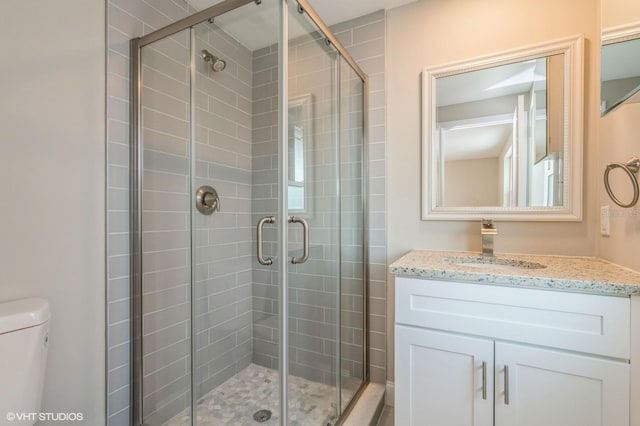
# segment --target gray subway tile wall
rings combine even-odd
[[[371,109],[378,112],[370,117],[370,134],[369,161],[376,166],[370,168],[370,230],[369,306],[371,379],[378,382],[386,381],[385,340],[385,325],[386,249],[384,236],[386,232],[384,190],[385,151],[384,90],[384,65],[384,49],[385,13],[382,11],[332,27],[347,48],[358,48],[368,34],[377,36],[366,42],[366,46],[357,50],[369,68],[363,68],[376,83],[371,88]],[[319,353],[326,356],[334,351],[331,343],[335,344],[335,327],[331,326],[335,313],[336,301],[330,296],[335,289],[328,286],[336,282],[335,263],[331,261],[331,228],[315,227],[322,230],[311,237],[311,241],[324,246],[320,257],[311,257],[302,274],[293,269],[289,275],[290,293],[290,320],[292,348],[290,371],[294,374],[332,384],[334,360],[326,357],[314,357]],[[328,65],[322,63],[322,57],[328,62],[327,56],[310,47],[316,42],[298,40],[299,47],[294,40],[290,54],[290,98],[313,92],[317,108],[327,107],[327,93],[331,93]],[[254,362],[275,368],[277,364],[277,324],[272,318],[277,312],[277,290],[271,289],[269,298],[256,291],[256,287],[268,287],[274,278],[263,273],[264,282],[254,278],[254,308],[257,316],[254,325]],[[274,102],[277,92],[276,47],[270,47],[254,52],[254,84],[254,114],[266,115],[275,111]],[[260,144],[254,144],[254,164],[260,164],[272,172],[276,170],[276,122],[272,115],[271,120],[257,121],[264,127],[254,128],[254,135],[261,135]],[[268,175],[263,172],[261,180],[254,177],[254,195],[259,192],[265,199],[269,199],[269,188],[275,194],[275,174]],[[337,174],[325,152],[324,164],[316,164],[314,179],[330,179]],[[301,336],[324,339],[325,350],[315,353],[304,344],[296,348]],[[343,336],[353,336],[352,341],[343,342],[345,353],[358,353],[355,338],[357,327],[343,330]],[[314,134],[316,144],[332,143],[325,133]],[[256,221],[262,214],[256,214],[266,203],[254,199],[254,212]],[[351,359],[343,359],[343,365],[351,363],[352,374],[357,375],[358,365]],[[357,297],[347,298],[344,305],[358,309]],[[359,186],[357,182],[343,182],[343,189],[349,190]],[[309,311],[315,315],[313,320],[296,316]],[[358,269],[356,264],[342,264],[344,269],[351,268],[352,274]],[[356,173],[358,169],[348,166],[343,173],[349,179],[348,172]],[[322,129],[330,128],[330,123],[322,123],[322,117],[318,126]],[[362,240],[356,231],[352,241]],[[358,121],[357,110],[354,117],[345,118]],[[303,290],[299,286],[311,287],[311,291]],[[357,205],[357,196],[350,200]],[[332,194],[324,193],[329,200]],[[349,312],[342,312],[349,319]],[[321,196],[315,202],[323,202]],[[325,216],[324,221],[333,219]]]
[[[143,364],[147,372],[144,381],[144,414],[147,424],[162,424],[190,406],[190,382],[191,369],[189,351],[192,337],[196,340],[194,391],[197,399],[250,364],[252,352],[251,331],[252,316],[250,272],[251,268],[252,226],[243,216],[248,216],[251,206],[250,191],[237,189],[251,183],[251,162],[242,160],[250,144],[251,112],[247,98],[250,85],[239,80],[248,72],[243,67],[251,65],[251,52],[220,30],[215,24],[203,23],[195,28],[195,52],[206,50],[225,59],[227,66],[223,72],[215,74],[204,60],[196,61],[194,126],[196,130],[195,151],[188,156],[175,155],[173,145],[183,146],[190,133],[188,102],[191,94],[186,75],[189,63],[187,30],[143,49],[143,128],[150,131],[148,140],[144,138],[145,152],[144,168],[176,183],[158,190],[153,179],[149,190],[146,180],[142,212],[183,213],[168,225],[163,217],[143,216],[147,223],[143,239],[143,341],[163,330],[177,327],[181,332],[170,341],[166,335],[160,350],[164,356],[145,350]],[[194,212],[190,217],[190,192],[201,185],[210,185],[218,191],[222,210],[209,216]],[[146,291],[146,275],[189,267],[193,258],[194,280],[191,288],[190,279],[173,282],[169,290],[159,293]],[[218,133],[234,139],[233,151],[216,147]],[[195,336],[190,336],[191,291],[195,292]],[[195,164],[194,189],[177,184],[188,179],[189,163]],[[170,136],[175,144],[155,144],[154,137],[158,134]],[[217,237],[229,231],[233,232],[234,240]],[[146,79],[147,69],[155,76],[162,75],[167,78]],[[154,242],[161,239],[165,245],[155,252]],[[151,303],[157,299],[162,300],[161,311]],[[195,250],[190,251],[192,237]],[[176,231],[185,232],[176,237]]]
[[[249,365],[252,357],[251,326],[252,322],[251,283],[253,226],[248,219],[251,209],[251,195],[250,188],[252,171],[250,158],[251,88],[251,52],[213,23],[204,22],[196,26],[195,54],[205,50],[225,60],[226,66],[222,72],[214,72],[209,63],[196,56],[196,117],[195,188],[204,185],[213,186],[220,198],[220,211],[207,216],[194,212],[192,227],[195,240],[194,256],[196,272],[194,286],[196,306],[196,397],[200,398],[223,382]]]
[[[331,114],[332,78],[332,53],[316,35],[299,36],[289,42],[289,98],[300,102],[301,106],[289,108],[290,130],[289,146],[293,147],[293,122],[303,131],[305,165],[304,194],[304,210],[297,213],[309,222],[312,249],[305,265],[289,267],[289,373],[329,384],[335,384],[334,360],[326,352],[335,346],[335,325],[330,325],[325,319],[335,316],[336,296],[324,290],[337,280],[336,262],[325,261],[332,257],[337,260],[337,219],[329,213],[336,210],[335,194],[325,193],[324,182],[337,176],[337,172],[325,171],[336,167],[335,155],[332,151],[335,131],[330,124],[321,122]],[[254,81],[261,83],[254,86],[254,132],[265,135],[254,151],[254,162],[262,167],[254,173],[254,194],[262,196],[254,202],[255,220],[267,213],[274,214],[276,209],[278,156],[277,139],[277,45],[254,52]],[[274,369],[278,364],[278,293],[273,273],[257,275],[254,285],[265,291],[254,291],[254,362]],[[292,225],[289,229],[290,233],[289,247],[300,247],[300,230]],[[296,316],[305,311],[315,311],[318,320],[310,321]],[[265,240],[275,255],[275,235],[270,233]],[[290,18],[300,20],[303,27],[307,23],[306,18],[295,13]]]
[[[341,262],[341,273],[340,277],[341,289],[341,369],[342,381],[345,386],[352,382],[351,378],[363,379],[364,375],[364,335],[365,289],[362,284],[365,278],[363,271],[364,263],[364,243],[362,231],[365,225],[363,164],[364,160],[363,150],[364,130],[362,124],[364,120],[363,100],[364,86],[358,76],[342,58],[340,65],[340,138],[341,142],[340,165],[340,192]]]
[[[369,285],[368,289],[369,323],[369,349],[370,379],[375,382],[386,383],[386,327],[385,323],[386,311],[386,155],[385,48],[384,44],[386,23],[386,12],[382,10],[331,27],[334,33],[352,55],[369,78],[369,91],[368,184],[368,212],[369,222],[368,237]],[[368,48],[359,48],[363,44],[367,44]]]
[[[191,288],[189,274],[178,273],[189,269],[191,252],[189,233],[190,225],[190,189],[188,184],[157,188],[157,180],[143,181],[142,206],[142,220],[144,224],[142,235],[142,271],[143,411],[144,422],[153,425],[160,425],[190,405],[191,360],[189,355],[190,339]],[[141,48],[142,91],[143,173],[152,173],[164,180],[189,181],[189,153],[186,149],[190,135],[189,99],[191,91],[188,78],[190,60],[189,47],[189,30],[185,31]],[[162,279],[162,286],[158,289],[158,279]]]
[[[210,225],[194,216],[195,240],[198,247],[195,287],[198,317],[197,358],[201,394],[209,390],[251,361],[277,368],[277,271],[264,269],[255,262],[255,239],[253,227],[258,217],[275,213],[277,128],[273,122],[277,108],[277,51],[271,47],[239,54],[243,48],[221,30],[211,26],[205,34],[198,33],[197,42],[216,52],[227,61],[227,69],[215,75],[200,69],[197,80],[196,116],[197,183],[212,183],[223,195],[221,215],[215,214],[216,223]],[[178,413],[189,402],[188,385],[188,339],[190,326],[184,314],[190,296],[186,285],[191,279],[187,263],[189,218],[187,142],[180,132],[186,130],[183,83],[188,75],[174,58],[183,58],[187,38],[163,41],[164,53],[153,52],[162,72],[149,68],[145,82],[164,89],[146,91],[144,95],[158,107],[146,113],[144,138],[151,142],[145,155],[145,189],[149,210],[145,212],[146,261],[155,262],[160,271],[145,274],[145,306],[151,316],[145,339],[147,387],[160,386],[146,402],[158,405],[154,417],[159,422]],[[129,366],[128,185],[128,41],[194,12],[184,1],[110,0],[108,6],[108,145],[108,331],[108,425],[126,425],[129,421]],[[384,11],[332,27],[340,39],[351,50],[371,80],[369,144],[370,207],[370,271],[369,306],[371,379],[385,382],[385,229]],[[333,364],[325,355],[335,349],[334,327],[323,327],[318,324],[332,325],[331,299],[317,304],[315,296],[331,288],[332,277],[317,265],[314,275],[291,274],[292,300],[308,301],[309,297],[315,304],[293,303],[290,308],[296,327],[290,338],[295,345],[290,357],[302,360],[299,374],[306,374],[310,363]],[[343,328],[343,365],[353,360],[350,374],[357,375],[358,322],[355,316],[350,327]],[[343,275],[343,304],[356,311],[362,302],[350,292]],[[275,254],[274,229],[266,229],[265,254]],[[318,263],[336,254],[327,245],[326,252],[313,254]],[[352,263],[357,263],[354,252],[345,251]],[[351,273],[358,267],[343,265],[342,270]],[[300,241],[295,228],[291,228],[294,241]],[[326,373],[316,379],[328,381]],[[328,243],[322,234],[316,240]]]
[[[107,341],[107,424],[112,425],[128,425],[130,417],[129,403],[130,399],[129,376],[130,367],[129,275],[129,218],[128,195],[129,180],[129,40],[164,26],[193,12],[185,2],[168,0],[153,2],[138,0],[110,0],[107,4],[106,22],[107,28],[107,182],[109,197],[107,203]],[[113,202],[115,192],[121,201]]]
[[[277,46],[270,46],[252,51],[252,161],[253,166],[252,185],[252,222],[256,223],[265,216],[275,216],[277,212],[277,142],[278,134],[277,121],[278,101]],[[277,262],[270,266],[262,265],[254,257],[252,276],[252,305],[253,313],[252,336],[253,347],[252,362],[270,368],[278,369],[278,306],[277,302],[279,291],[277,284],[278,271]],[[271,224],[266,224],[263,233],[263,245],[264,257],[274,257],[277,252],[277,236]]]

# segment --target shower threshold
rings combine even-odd
[[[198,403],[197,412],[197,426],[220,426],[279,425],[278,385],[279,385],[278,371],[253,364],[251,364],[201,398]],[[320,426],[333,425],[335,421],[335,387],[321,383],[289,375],[289,424],[293,426]],[[343,380],[342,401],[344,407],[351,399],[360,385],[360,379]],[[190,410],[186,410],[167,422],[164,426],[190,426]],[[271,411],[271,417],[267,420],[259,422],[254,419],[254,414],[261,410]]]

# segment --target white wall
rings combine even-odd
[[[640,271],[640,256],[638,256],[638,247],[640,247],[640,211],[639,206],[631,208],[622,208],[618,206],[609,198],[604,189],[604,185],[600,183],[597,189],[599,203],[598,208],[607,204],[610,208],[610,237],[597,236],[598,256],[609,261]],[[640,156],[640,103],[634,103],[621,106],[601,119],[600,126],[600,134],[601,146],[596,169],[603,173],[608,163],[617,162],[624,162],[635,156]],[[627,176],[618,169],[610,173],[611,187],[618,198],[625,202],[631,200],[632,196],[631,184]]]
[[[421,72],[424,67],[431,66],[582,33],[586,39],[585,51],[584,188],[592,188],[601,183],[601,170],[593,167],[597,153],[598,82],[594,77],[599,66],[599,9],[597,0],[518,0],[424,0],[388,11],[387,37],[388,131],[388,262],[392,261],[412,249],[480,250],[479,222],[420,221],[420,148]],[[584,221],[576,223],[497,222],[498,234],[495,241],[496,251],[572,255],[595,255],[596,215],[592,208],[595,202],[592,190],[584,192]],[[387,343],[389,348],[393,348],[393,277],[389,276],[387,324],[389,332]],[[393,379],[393,355],[390,350],[388,361],[388,378]]]
[[[603,29],[640,22],[640,3],[636,0],[602,0],[603,4],[602,11],[602,25]]]
[[[640,270],[640,257],[636,254],[640,243],[640,207],[622,208],[616,205],[605,192],[604,186],[601,182],[598,187],[598,207],[606,205],[610,206],[610,236],[604,237],[598,234],[596,239],[598,256],[602,258],[636,270]],[[624,162],[635,156],[640,156],[640,103],[624,105],[609,113],[599,120],[600,149],[596,169],[603,173],[608,163],[617,162]],[[640,23],[640,3],[636,0],[602,0],[602,30],[618,26]],[[611,173],[611,186],[617,197],[624,201],[630,200],[632,196],[631,185],[627,177],[618,169]]]
[[[104,1],[96,0],[20,1],[3,1],[0,6],[0,195],[2,202],[0,213],[0,301],[40,295],[50,301],[52,314],[48,364],[42,412],[81,412],[87,425],[104,425],[104,334],[105,279],[104,272],[104,213],[105,181],[104,106],[105,102],[104,59]]]
[[[445,187],[444,192],[445,196],[444,203],[447,207],[467,206],[496,206],[501,205],[500,194],[502,190],[502,181],[500,177],[500,163],[498,157],[486,158],[464,160],[451,160],[445,162]]]

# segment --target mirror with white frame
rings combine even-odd
[[[601,115],[603,116],[626,103],[640,102],[640,2],[624,0],[603,0],[601,16],[602,20],[601,76]]]
[[[528,220],[579,221],[582,214],[582,139],[583,37],[577,36],[461,62],[423,69],[423,220],[476,220],[486,216],[501,220]]]

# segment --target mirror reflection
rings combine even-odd
[[[640,102],[640,2],[627,0],[602,0],[601,16],[602,38],[601,61],[601,112],[603,116],[626,102]]]
[[[580,189],[581,185],[582,103],[582,36],[577,36],[477,59],[427,68],[423,72],[423,219],[446,219],[461,220],[478,219],[487,215],[505,220],[577,220],[581,217]]]
[[[438,204],[445,207],[484,206],[562,206],[562,129],[559,120],[549,120],[547,116],[562,115],[563,95],[563,73],[564,55],[558,54],[437,78],[436,83],[437,103],[435,131],[440,154]]]
[[[613,29],[608,31],[603,31],[603,36],[601,54],[601,112],[603,116],[626,102],[636,102],[640,101],[640,54],[640,23],[634,28],[630,27],[621,31]]]

